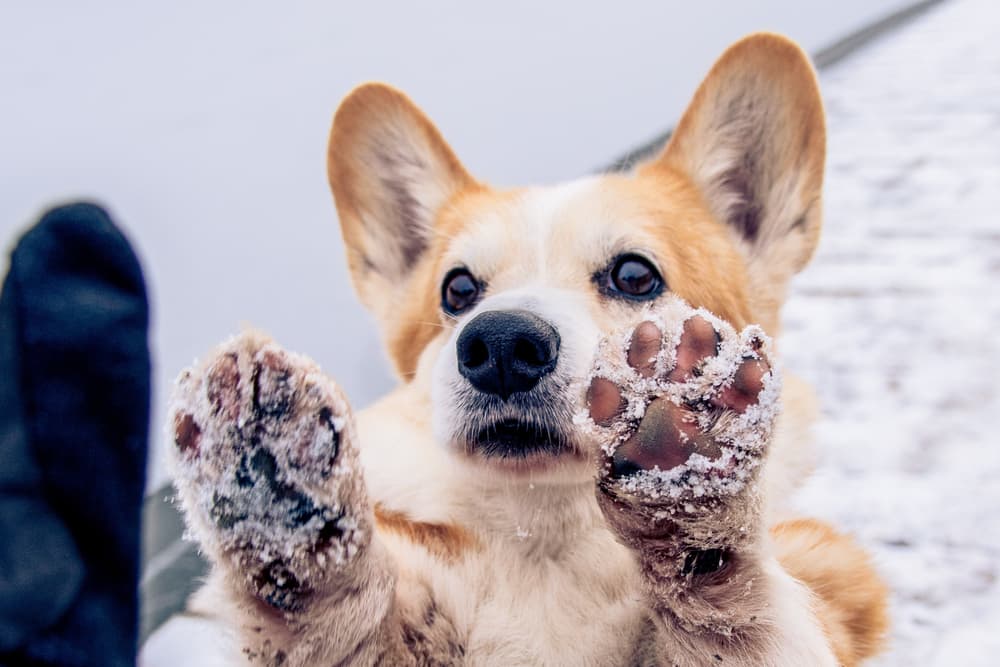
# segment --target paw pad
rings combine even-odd
[[[190,456],[197,456],[201,438],[201,429],[195,421],[192,415],[179,413],[175,417],[174,423],[175,441],[176,445],[183,455]]]
[[[759,464],[776,414],[780,383],[769,361],[769,342],[758,327],[749,327],[740,333],[707,311],[694,309],[675,299],[630,329],[605,339],[600,347],[586,395],[587,411],[584,420],[605,445],[607,473],[627,490],[656,496],[707,495],[733,493],[742,488]]]
[[[699,425],[686,408],[675,405],[668,400],[660,398],[652,401],[647,407],[639,426],[632,435],[618,446],[612,455],[611,474],[615,477],[624,477],[642,470],[658,469],[666,471],[685,464],[694,453],[712,460],[718,459],[721,455],[721,448],[711,437],[701,431]]]
[[[310,361],[284,351],[255,334],[247,334],[227,343],[206,365],[182,375],[174,397],[173,437],[176,444],[175,481],[193,529],[211,553],[231,560],[248,575],[248,583],[263,601],[282,610],[292,609],[295,599],[328,573],[327,564],[347,563],[370,538],[370,512],[346,401]]]
[[[232,353],[223,355],[211,366],[207,374],[206,383],[206,396],[214,415],[229,420],[236,420],[240,409],[239,400],[240,374],[237,355]]]

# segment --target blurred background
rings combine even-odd
[[[308,354],[341,383],[357,408],[372,401],[394,383],[371,320],[351,291],[325,171],[326,136],[335,105],[355,84],[377,78],[401,87],[429,114],[473,174],[498,186],[561,181],[621,164],[667,133],[712,62],[731,42],[756,29],[786,33],[815,57],[830,121],[825,236],[814,264],[796,281],[789,299],[783,348],[788,367],[814,383],[821,397],[819,472],[797,499],[801,511],[829,519],[861,537],[894,589],[894,643],[884,665],[992,665],[999,650],[1000,456],[993,427],[1000,404],[994,380],[999,374],[1000,272],[1000,7],[990,0],[792,2],[584,2],[278,3],[101,1],[5,3],[0,12],[0,241],[7,244],[47,205],[80,196],[105,203],[137,246],[151,288],[155,387],[148,487],[152,493],[166,482],[162,420],[171,381],[183,367],[246,324],[263,328],[288,348]],[[147,548],[145,631],[167,618],[189,588],[168,575],[184,551],[176,546],[180,524],[166,516]]]

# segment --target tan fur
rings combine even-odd
[[[886,624],[884,588],[860,547],[818,522],[799,519],[767,529],[786,512],[785,500],[811,466],[806,440],[815,400],[801,382],[788,382],[762,483],[735,512],[761,530],[726,534],[738,558],[729,574],[688,586],[667,571],[663,541],[642,538],[643,516],[633,513],[617,517],[615,506],[595,497],[595,460],[600,449],[580,442],[557,463],[502,467],[445,445],[441,431],[461,417],[447,395],[448,358],[454,366],[454,335],[463,320],[441,313],[441,280],[450,269],[464,266],[482,281],[495,309],[545,301],[565,338],[560,360],[580,376],[588,371],[596,341],[641,316],[637,305],[607,298],[594,285],[610,258],[624,252],[639,252],[661,270],[670,291],[740,327],[755,322],[776,335],[788,280],[807,263],[818,241],[825,141],[823,115],[814,72],[799,48],[782,37],[759,33],[738,42],[713,66],[660,157],[627,175],[611,174],[552,188],[493,189],[471,177],[425,115],[405,95],[383,84],[365,84],[351,93],[337,111],[330,137],[328,170],[355,287],[378,321],[402,385],[357,417],[357,437],[367,491],[375,507],[372,541],[339,590],[351,593],[316,606],[314,616],[271,620],[286,665],[353,664],[610,664],[852,665],[877,651]],[[236,574],[214,575],[198,604],[237,615],[243,583]],[[700,534],[718,540],[710,524]],[[246,642],[261,640],[244,628]]]
[[[658,257],[662,257],[668,285],[672,291],[694,306],[706,308],[739,328],[756,321],[750,307],[746,267],[726,228],[716,220],[705,206],[701,195],[689,178],[672,168],[642,168],[634,178],[608,176],[605,180],[606,198],[602,203],[614,216],[626,219],[640,216],[646,220],[648,234]]]
[[[380,505],[375,505],[375,517],[377,529],[383,532],[396,534],[448,562],[454,562],[460,559],[468,552],[480,548],[475,538],[466,530],[460,526],[448,524],[413,521],[401,511],[388,510]]]
[[[817,598],[816,612],[820,617],[840,662],[844,667],[851,667],[876,654],[883,648],[889,623],[887,605],[888,590],[882,580],[875,574],[870,558],[852,539],[816,519],[799,519],[778,524],[771,529],[778,560],[791,575],[808,586]]]
[[[441,326],[448,323],[441,318],[439,281],[443,270],[441,260],[451,239],[461,232],[470,221],[481,217],[481,212],[503,210],[517,195],[516,191],[498,192],[484,185],[476,184],[466,186],[452,195],[448,202],[435,212],[433,225],[428,241],[429,249],[413,268],[413,275],[404,287],[400,288],[400,309],[394,314],[388,333],[387,347],[400,376],[408,380],[415,372],[419,357],[428,343],[440,334]]]

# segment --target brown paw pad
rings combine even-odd
[[[206,394],[212,409],[212,414],[226,420],[235,420],[239,417],[240,403],[240,375],[238,359],[236,353],[229,353],[221,356],[211,365],[206,374]]]
[[[743,413],[748,407],[757,403],[760,395],[764,388],[764,379],[772,371],[767,361],[762,358],[758,359],[750,357],[744,359],[736,371],[730,384],[724,387],[713,401],[717,406]]]
[[[609,380],[598,377],[591,382],[587,394],[587,405],[591,417],[598,425],[607,425],[624,410],[625,404],[622,394],[617,385]]]
[[[627,476],[642,470],[651,470],[655,468],[666,471],[686,463],[692,454],[699,454],[713,460],[721,456],[721,449],[711,438],[701,432],[697,423],[697,416],[691,411],[673,404],[669,400],[661,398],[651,401],[634,434],[618,446],[612,457],[611,472],[613,477]]]
[[[662,333],[658,326],[652,322],[646,321],[636,327],[630,339],[627,355],[627,362],[640,376],[648,378],[653,376],[655,372],[657,359],[662,348]]]
[[[254,383],[254,404],[263,415],[272,416],[282,416],[288,413],[292,405],[295,393],[295,386],[291,364],[285,354],[279,350],[264,349],[258,355],[258,361]]]
[[[667,379],[674,382],[682,382],[699,373],[701,364],[718,353],[721,340],[720,336],[713,325],[701,316],[697,315],[690,318],[684,323],[681,337],[676,352],[676,360],[673,368],[670,372]]]
[[[201,429],[195,421],[192,415],[185,413],[177,413],[174,418],[174,422],[175,444],[184,456],[198,456],[201,438]]]

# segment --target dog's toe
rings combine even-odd
[[[700,315],[694,315],[685,321],[679,343],[676,349],[676,359],[674,367],[667,376],[670,381],[677,382],[685,381],[698,371],[701,364],[717,354],[721,340],[719,333],[711,323]]]

